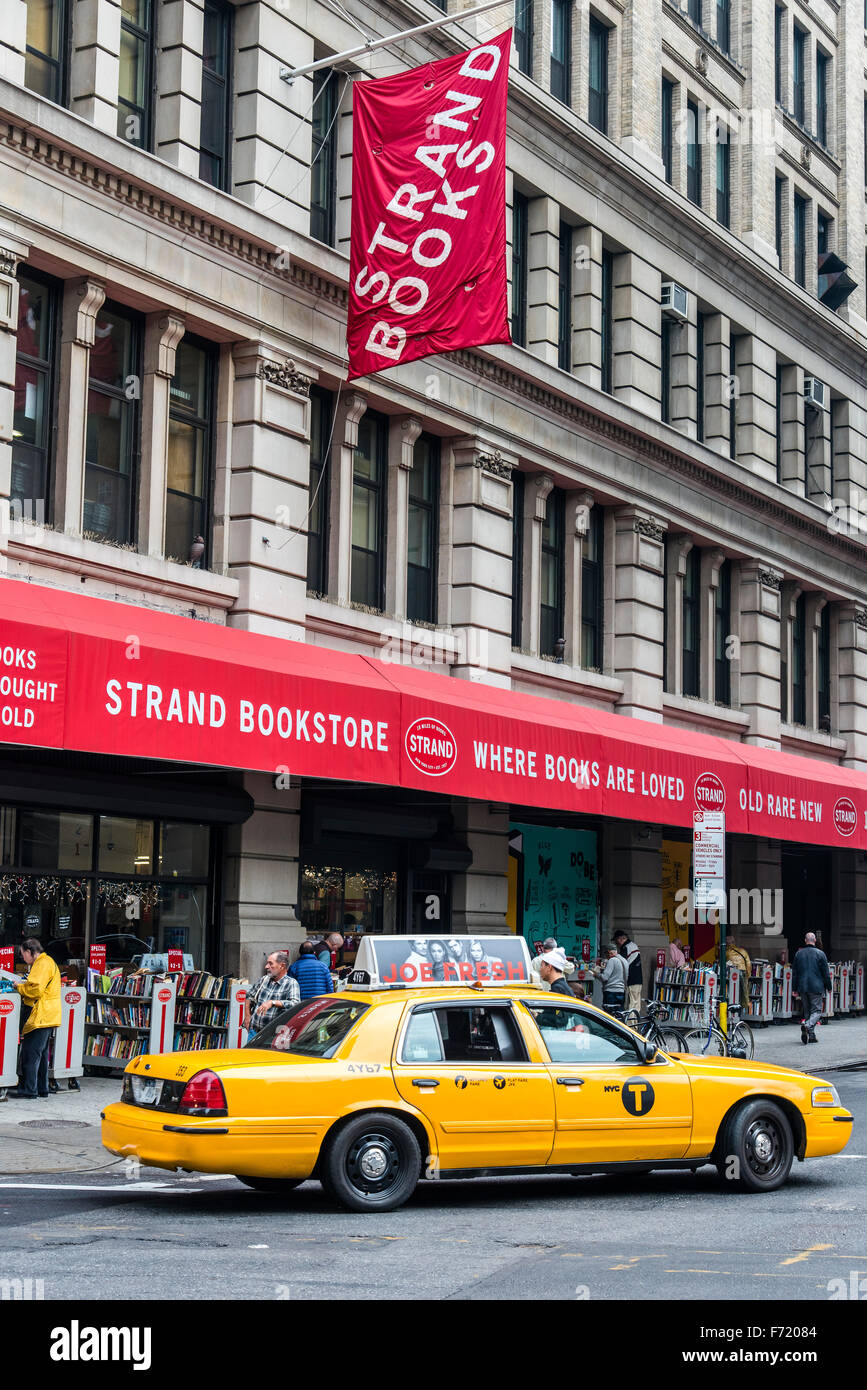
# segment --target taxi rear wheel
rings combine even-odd
[[[716,1164],[721,1177],[733,1180],[743,1190],[757,1192],[773,1191],[783,1185],[789,1176],[794,1156],[794,1143],[791,1125],[783,1110],[772,1101],[756,1100],[744,1104],[734,1111],[725,1124],[717,1150]]]
[[[327,1193],[354,1211],[389,1211],[402,1206],[412,1194],[421,1174],[421,1151],[415,1135],[401,1120],[380,1111],[357,1116],[338,1130],[329,1141],[321,1166],[320,1176]]]
[[[251,1188],[260,1192],[277,1194],[295,1189],[301,1185],[304,1179],[253,1177],[235,1175],[238,1181]]]

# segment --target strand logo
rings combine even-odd
[[[457,745],[451,730],[437,718],[422,718],[414,721],[405,732],[405,751],[410,762],[419,771],[429,776],[443,776],[453,769],[457,756]]]
[[[82,996],[79,992],[73,991],[67,991],[64,995],[65,1002],[69,1005],[77,1004],[81,1000]]]
[[[837,800],[834,807],[834,821],[835,827],[839,834],[847,837],[854,834],[857,824],[857,813],[855,805],[849,797],[842,797]]]
[[[701,810],[714,811],[723,811],[725,807],[726,797],[725,789],[719,777],[715,774],[706,772],[697,778],[694,788],[694,798],[696,807]]]

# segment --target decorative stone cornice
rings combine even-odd
[[[648,539],[661,543],[664,539],[666,532],[665,527],[655,520],[650,518],[639,518],[633,523],[633,528],[636,533]]]
[[[15,276],[18,265],[22,257],[18,252],[6,247],[0,246],[0,276],[11,278]]]
[[[96,318],[106,298],[106,288],[102,282],[88,278],[74,282],[67,282],[64,293],[63,318],[63,338],[81,347],[93,348],[95,340]]]
[[[764,587],[779,591],[781,588],[783,577],[782,573],[771,568],[761,567],[758,572],[760,581]]]
[[[857,627],[867,630],[867,609],[857,609],[854,614],[854,622]]]
[[[513,465],[502,458],[498,449],[491,453],[478,453],[474,459],[474,466],[484,471],[505,479],[510,479],[513,469]]]
[[[175,374],[177,348],[184,335],[186,326],[184,318],[171,314],[154,316],[147,326],[145,360],[145,374],[151,373],[171,379]]]
[[[313,381],[297,369],[295,362],[290,359],[284,362],[269,360],[260,361],[257,368],[257,376],[270,384],[295,393],[299,395],[308,395]]]
[[[393,462],[399,467],[407,471],[411,471],[414,463],[414,445],[423,429],[423,422],[415,417],[407,417],[399,421],[399,433],[397,441],[397,448],[393,456]]]

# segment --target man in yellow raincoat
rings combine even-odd
[[[22,1004],[30,1008],[29,1016],[24,1024],[19,1059],[19,1086],[8,1091],[9,1098],[33,1099],[48,1096],[48,1049],[52,1034],[61,1023],[61,976],[56,962],[44,951],[40,942],[34,938],[29,938],[21,946],[21,955],[29,971],[27,978],[16,987],[22,998]]]

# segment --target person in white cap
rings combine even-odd
[[[569,964],[565,951],[559,947],[544,952],[539,958],[539,973],[541,978],[549,987],[551,992],[555,992],[567,995],[574,998],[573,992],[565,979],[565,971]]]

